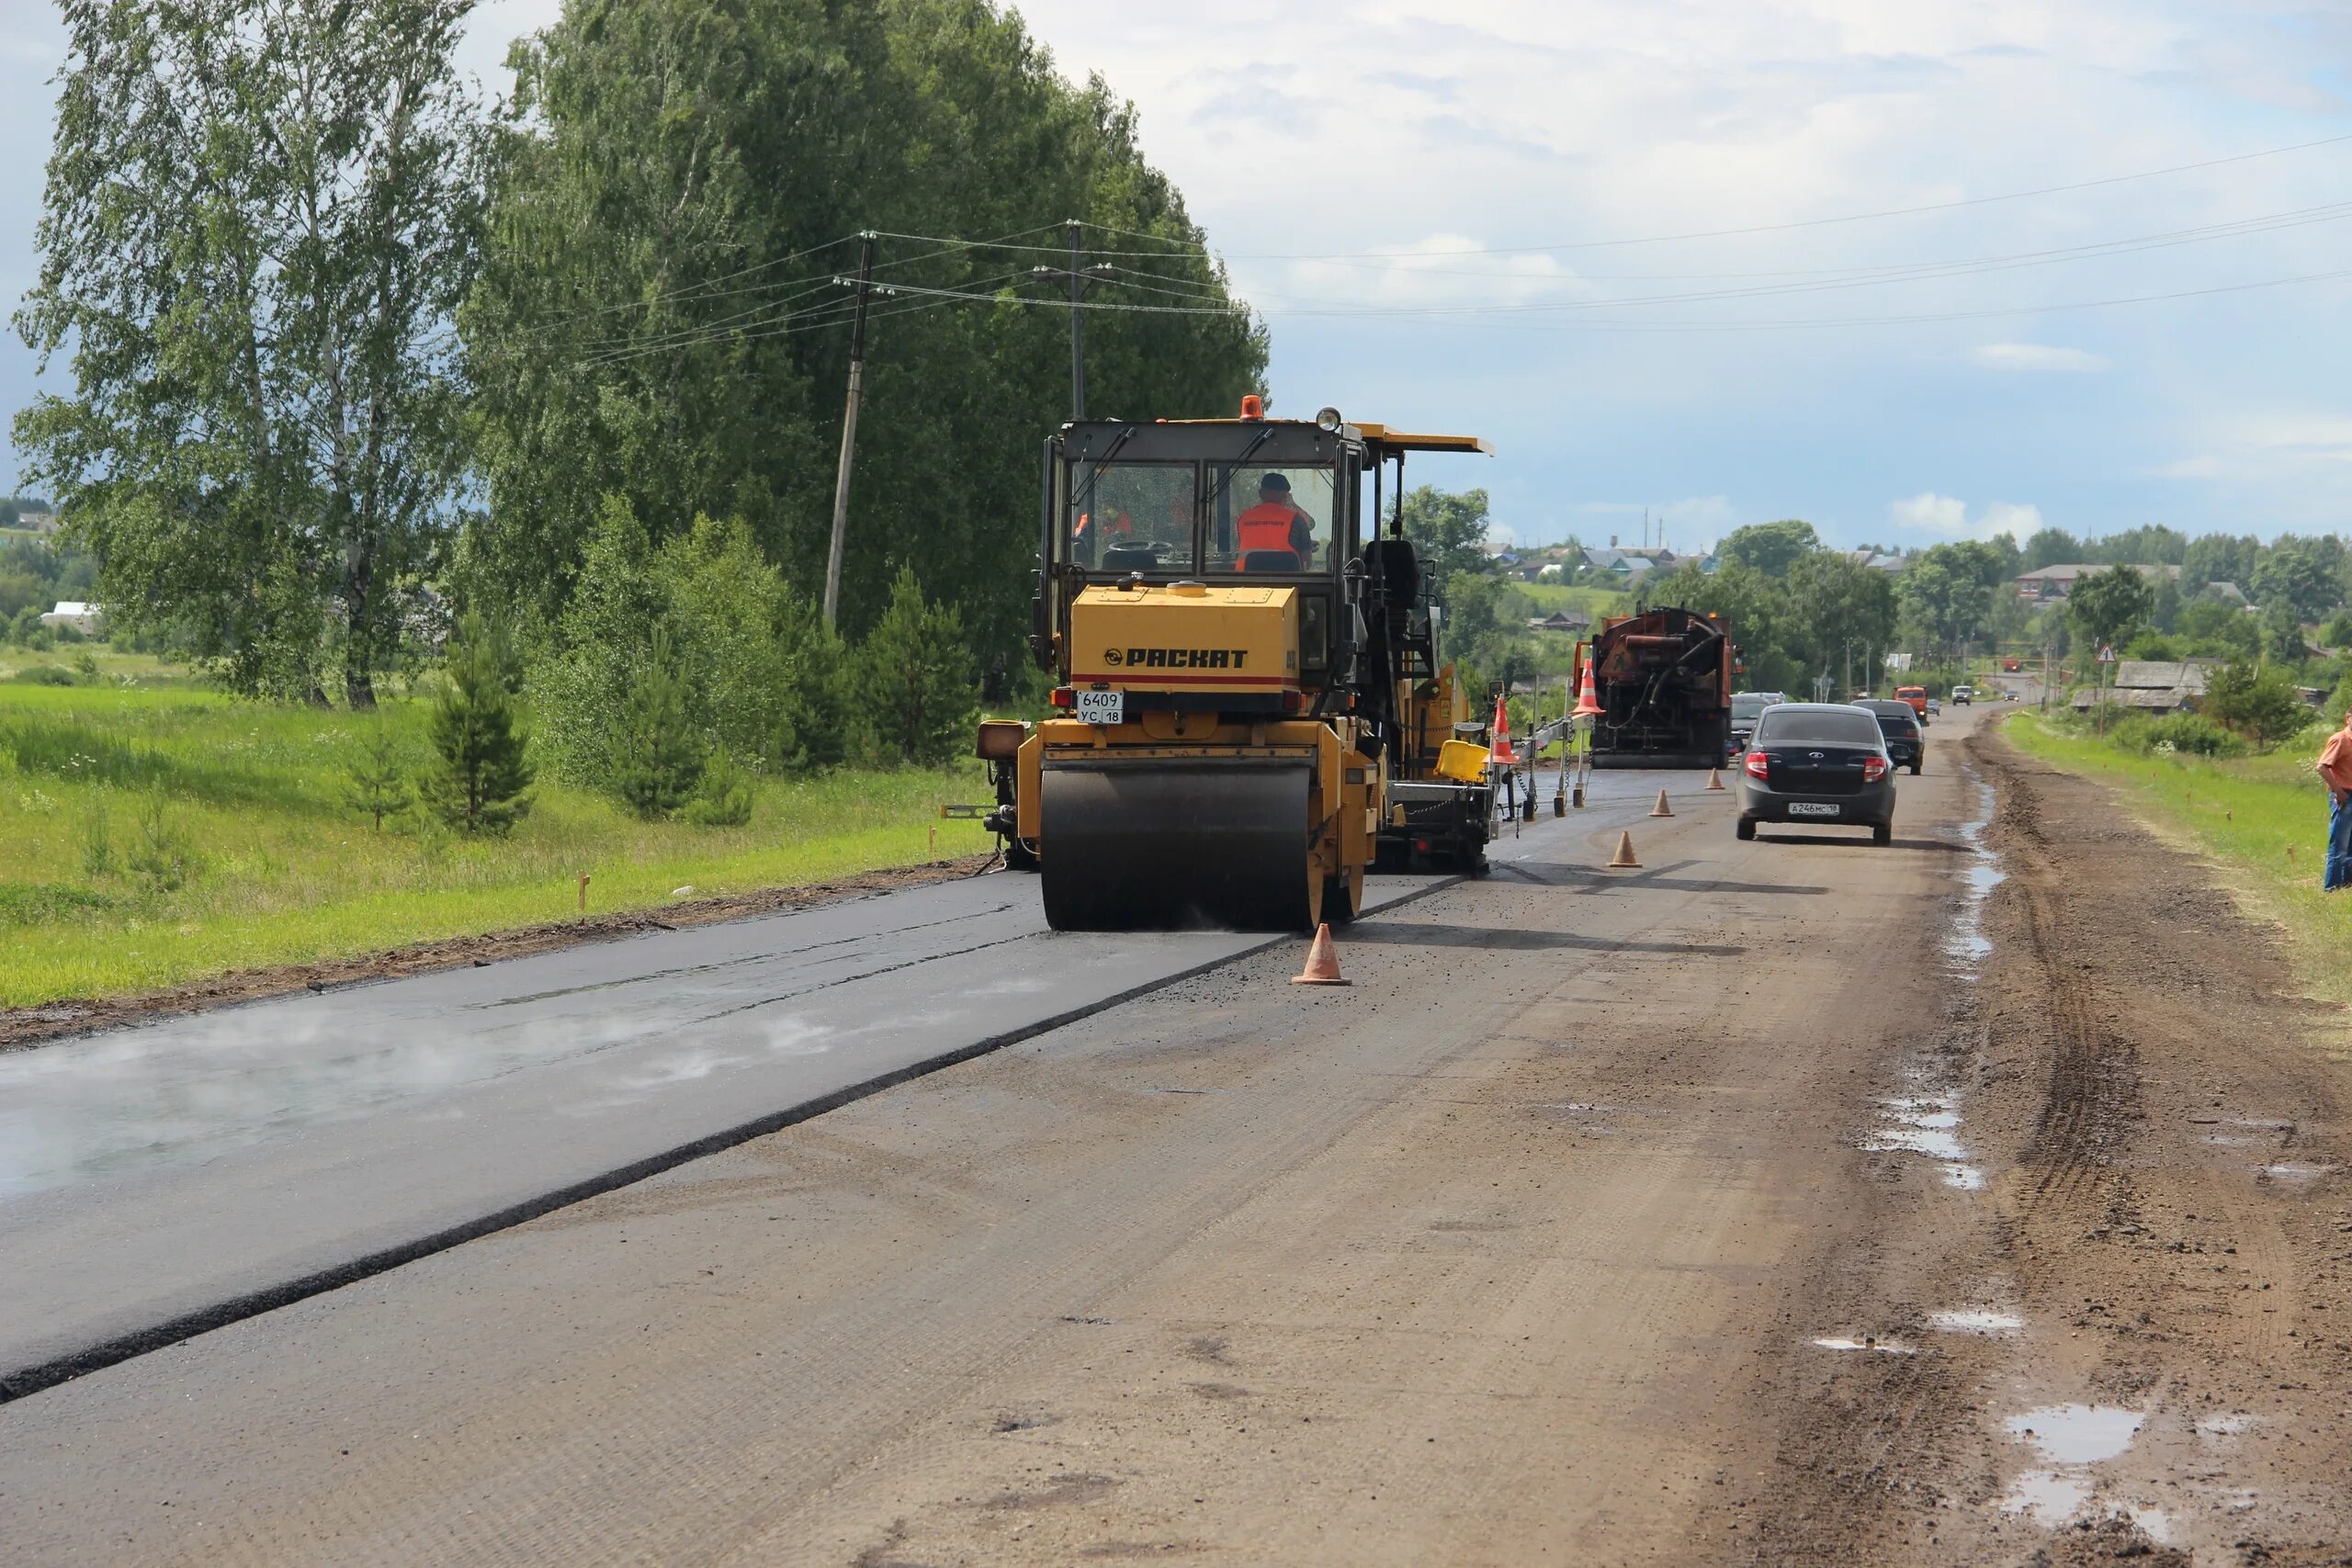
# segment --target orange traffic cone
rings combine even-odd
[[[1490,753],[1491,761],[1505,765],[1517,765],[1519,759],[1512,746],[1510,733],[1506,701],[1498,696],[1493,723]]]
[[[1584,663],[1579,698],[1572,716],[1576,717],[1595,717],[1602,712],[1597,697],[1591,664],[1589,659]]]
[[[1293,985],[1332,986],[1346,986],[1351,983],[1341,977],[1329,923],[1318,924],[1303,973],[1292,979]]]
[[[1621,830],[1620,840],[1613,855],[1608,863],[1608,869],[1639,868],[1640,863],[1637,860],[1629,831]]]
[[[1658,792],[1656,803],[1648,814],[1651,818],[1670,818],[1675,815],[1668,803],[1667,793],[1662,787]]]
[[[1722,781],[1719,769],[1711,767],[1709,779],[1704,790],[1711,792],[1723,792],[1726,787]]]

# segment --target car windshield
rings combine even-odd
[[[1826,744],[1879,746],[1883,739],[1872,714],[1851,708],[1799,708],[1781,706],[1771,709],[1761,717],[1756,739],[1758,745],[1769,743]]]

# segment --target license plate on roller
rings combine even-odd
[[[1125,693],[1117,691],[1080,690],[1075,693],[1075,716],[1083,722],[1099,725],[1117,725],[1125,722]]]
[[[1790,804],[1787,809],[1791,816],[1834,818],[1841,814],[1842,807],[1837,804],[1795,802]]]

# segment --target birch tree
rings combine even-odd
[[[452,321],[478,254],[481,109],[451,59],[472,0],[61,0],[68,43],[39,238],[42,273],[15,321],[41,360],[68,359],[73,390],[41,397],[14,423],[28,474],[55,490],[72,535],[99,558],[99,591],[113,626],[169,630],[242,694],[323,699],[334,683],[354,707],[369,707],[454,525],[463,487]]]

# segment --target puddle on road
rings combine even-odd
[[[1860,1145],[1868,1152],[1911,1152],[1923,1154],[1941,1163],[1941,1177],[1946,1185],[1962,1190],[1980,1190],[1985,1183],[1982,1172],[1970,1162],[1970,1154],[1955,1132],[1962,1122],[1957,1094],[1950,1093],[1882,1101],[1884,1123]]]
[[[2202,1417],[2196,1422],[2195,1430],[2201,1437],[2232,1437],[2240,1435],[2251,1429],[2256,1423],[2256,1418],[2250,1414],[2239,1412],[2231,1412]]]
[[[1968,1308],[1930,1313],[1926,1321],[1933,1331],[1994,1336],[2012,1333],[2023,1329],[2023,1320],[2018,1314],[1985,1308]]]
[[[1960,976],[1972,982],[1978,978],[1984,961],[1991,955],[1994,946],[1983,931],[1984,905],[1992,891],[2007,879],[1996,854],[1984,845],[1995,807],[1995,794],[1990,784],[1975,780],[1976,816],[1958,826],[1959,838],[1971,857],[1959,874],[1963,889],[1960,906],[1942,949]]]
[[[2033,1446],[2042,1466],[2018,1474],[1999,1506],[2003,1513],[2028,1517],[2043,1528],[2055,1529],[2087,1515],[2098,1489],[2091,1467],[2124,1454],[2145,1422],[2146,1414],[2126,1408],[2078,1403],[2040,1407],[2008,1418],[2003,1425],[2011,1437]],[[2159,1544],[2171,1540],[2171,1520],[2162,1509],[2140,1505],[2112,1504],[2098,1511],[2098,1517],[2125,1518]]]
[[[1916,1348],[1890,1340],[1882,1340],[1871,1337],[1861,1339],[1833,1337],[1813,1338],[1811,1344],[1816,1348],[1836,1351],[1866,1351],[1903,1356],[1917,1354]]]
[[[2303,1182],[2312,1180],[2335,1168],[2330,1166],[2284,1162],[2266,1165],[2257,1172],[2257,1179],[2267,1181]]]
[[[2093,1492],[2089,1482],[2081,1476],[2048,1471],[2033,1471],[2019,1474],[2001,1504],[2003,1513],[2028,1516],[2036,1523],[2051,1529],[2063,1525],[2088,1502]]]
[[[2047,1463],[2066,1466],[2090,1465],[2119,1456],[2127,1450],[2146,1418],[2143,1413],[2122,1407],[2079,1404],[2068,1404],[2038,1408],[2007,1419],[2004,1426],[2011,1435],[2033,1445]]]

